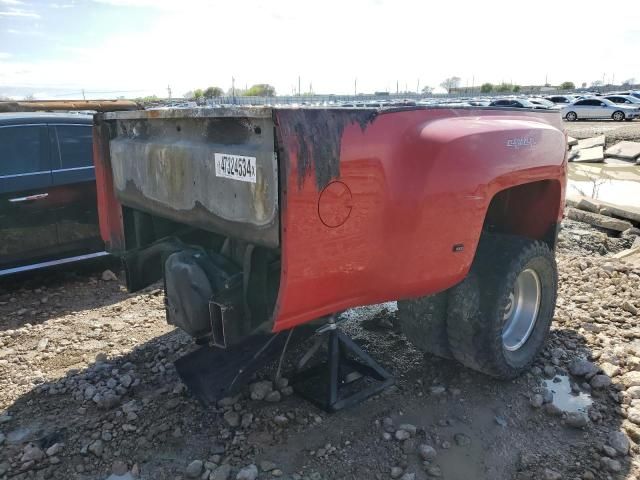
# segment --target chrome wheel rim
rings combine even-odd
[[[621,120],[623,118],[623,114],[619,113],[621,112],[616,112],[614,115],[614,120]]]
[[[502,339],[504,348],[509,351],[516,351],[522,347],[528,340],[534,328],[538,317],[541,295],[541,286],[538,274],[533,269],[525,269],[518,275],[512,291],[509,296],[508,302],[504,313],[503,320]]]

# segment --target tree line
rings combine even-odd
[[[235,88],[227,89],[226,96],[258,96],[271,97],[276,95],[275,87],[268,84],[256,84],[247,89]],[[222,88],[215,86],[211,86],[205,89],[198,88],[188,92],[183,95],[184,98],[198,102],[205,100],[209,100],[221,97],[226,94]]]

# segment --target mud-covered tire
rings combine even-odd
[[[448,291],[415,299],[397,301],[398,307],[397,319],[401,330],[408,340],[420,350],[441,357],[451,359],[453,357],[449,348],[447,330],[447,313]]]
[[[557,293],[557,267],[553,253],[545,243],[507,235],[486,235],[479,246],[472,270],[464,281],[450,290],[447,313],[448,342],[453,356],[465,366],[497,378],[508,379],[516,377],[531,364],[543,346],[549,331],[554,312]],[[517,278],[524,270],[536,272],[539,282],[539,299],[536,320],[526,341],[515,350],[508,350],[503,342],[503,327]]]

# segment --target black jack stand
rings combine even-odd
[[[334,412],[357,404],[393,384],[393,377],[345,334],[339,330],[337,325],[332,317],[329,323],[317,331],[321,336],[299,362],[297,371],[290,377],[292,386],[298,394],[328,412]],[[314,366],[303,369],[305,365],[313,356],[326,338],[328,352],[326,361]]]

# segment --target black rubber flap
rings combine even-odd
[[[233,395],[250,382],[254,374],[269,361],[275,359],[282,351],[287,336],[287,332],[268,336],[264,335],[258,335],[247,337],[243,342],[226,349],[204,346],[195,351],[184,356],[175,362],[176,369],[182,380],[194,396],[205,405],[212,405],[222,398]]]

